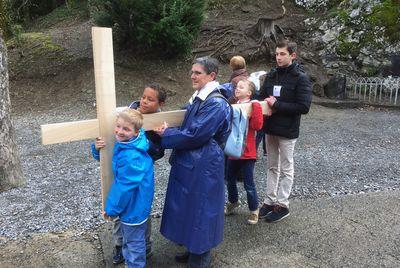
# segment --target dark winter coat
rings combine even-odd
[[[162,137],[162,148],[174,148],[170,160],[171,168],[161,225],[161,233],[168,239],[185,246],[191,253],[200,254],[208,251],[222,242],[223,236],[224,214],[224,154],[219,144],[223,144],[229,135],[230,115],[231,110],[226,101],[220,98],[210,98],[200,107],[203,100],[197,96],[188,107],[181,128],[167,128]]]
[[[298,63],[294,62],[290,66],[282,68],[274,68],[268,73],[261,90],[260,99],[264,99],[270,96],[273,96],[273,89],[275,85],[282,86],[280,93],[280,96],[275,96],[277,100],[272,107],[274,112],[270,117],[266,117],[264,122],[263,129],[266,134],[279,136],[291,139],[298,138],[300,124],[301,114],[307,114],[310,108],[312,97],[311,83],[307,75]]]
[[[147,138],[149,142],[149,146],[148,153],[154,162],[155,161],[156,161],[164,156],[164,149],[161,148],[161,137],[153,131],[151,130],[150,130],[145,132]],[[140,101],[133,101],[128,107],[132,109],[138,109],[140,106]]]

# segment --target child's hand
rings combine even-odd
[[[168,127],[168,125],[165,121],[163,125],[159,127],[154,129],[153,131],[155,132],[160,136],[162,136],[164,133],[165,129],[169,128]]]
[[[96,150],[98,150],[105,147],[106,146],[105,142],[101,137],[97,137],[95,142],[95,146]]]
[[[105,211],[102,211],[101,213],[104,219],[108,221],[113,221],[112,217],[108,216]]]

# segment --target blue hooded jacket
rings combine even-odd
[[[154,191],[154,180],[153,161],[147,152],[149,145],[144,130],[140,128],[139,135],[126,142],[120,142],[116,141],[114,148],[112,162],[112,166],[114,177],[114,181],[110,189],[106,202],[105,212],[111,217],[115,217],[119,216],[121,222],[128,224],[139,224],[145,221],[149,216],[153,199]],[[99,160],[99,153],[92,143],[92,153],[94,158]]]

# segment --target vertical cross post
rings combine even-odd
[[[116,111],[115,83],[114,70],[113,46],[112,39],[112,33],[111,28],[106,28],[92,27],[93,49],[94,68],[95,78],[97,115],[99,122],[99,135],[106,141],[106,147],[101,149],[100,158],[100,163],[101,167],[100,172],[101,177],[102,205],[104,209],[106,199],[111,185],[113,181],[112,164],[112,160],[114,140],[113,130],[115,125]]]

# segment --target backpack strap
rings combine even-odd
[[[220,90],[220,87],[222,86],[218,86],[215,91],[211,92],[206,98],[199,106],[199,107],[196,112],[196,114],[205,104],[209,99],[214,98],[220,98],[224,100],[229,105],[230,109],[230,122],[228,131],[229,133],[232,131],[233,113],[233,108],[231,104],[229,102],[222,94]],[[222,149],[223,150],[225,146],[225,141],[223,144],[219,144],[219,145]]]

